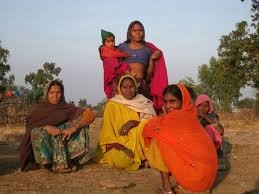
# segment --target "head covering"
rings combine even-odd
[[[49,83],[45,86],[42,102],[35,106],[26,118],[26,133],[20,146],[20,164],[21,170],[25,170],[29,169],[35,165],[34,157],[32,149],[31,140],[31,130],[36,127],[43,127],[47,125],[56,126],[76,118],[83,113],[84,109],[78,108],[71,104],[66,103],[64,96],[63,84],[59,80],[54,80]],[[56,104],[51,104],[47,99],[47,94],[49,90],[53,83],[54,82],[58,82],[61,87],[62,95],[60,103]]]
[[[121,77],[118,84],[118,91],[121,96],[122,96],[120,88],[121,88],[122,81],[126,78],[127,78],[131,79],[134,83],[136,90],[136,95],[138,91],[138,86],[137,82],[133,76],[129,75],[125,75]]]
[[[149,99],[145,97],[141,94],[137,94],[136,96],[129,100],[123,97],[122,93],[121,95],[120,87],[122,82],[125,78],[129,78],[133,80],[136,88],[136,94],[137,92],[137,83],[135,79],[130,75],[125,75],[120,78],[118,86],[119,95],[117,95],[109,100],[112,101],[122,104],[130,109],[131,109],[139,113],[140,113],[140,119],[146,119],[156,115],[156,113],[153,107],[153,103]]]
[[[199,120],[197,118],[197,113],[194,107],[188,90],[182,84],[177,84],[182,94],[182,110],[174,110],[164,116],[151,118],[146,124],[143,130],[144,141],[146,146],[150,146],[152,139],[156,139],[156,144],[165,163],[169,170],[174,176],[176,183],[184,188],[184,189],[195,192],[200,192],[205,191],[213,185],[217,172],[217,156],[215,148],[207,133],[200,124]]]
[[[191,100],[191,96],[189,92],[186,87],[182,84],[177,84],[177,87],[181,90],[182,96],[182,106],[181,110],[186,111],[193,110],[193,108],[194,108]]]
[[[212,102],[210,98],[208,98],[210,97],[204,94],[200,94],[202,95],[197,96],[195,103],[196,108],[197,107],[204,102],[208,101],[209,105],[209,109],[208,113],[212,113],[214,110]]]
[[[102,29],[101,31],[102,43],[104,44],[106,38],[110,36],[113,36],[115,38],[114,34],[110,32],[106,31]]]
[[[64,91],[64,87],[61,81],[57,79],[55,80],[53,80],[46,84],[44,88],[42,100],[44,102],[48,102],[48,93],[51,87],[51,86],[56,85],[60,86],[60,87],[62,94],[60,101],[60,103],[61,103],[65,102]]]

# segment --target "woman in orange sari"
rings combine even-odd
[[[207,191],[213,186],[217,171],[217,156],[215,148],[208,135],[201,126],[197,117],[197,113],[191,101],[191,98],[189,93],[185,86],[178,84],[177,85],[173,84],[164,89],[163,95],[165,114],[161,116],[152,118],[145,126],[143,130],[144,141],[147,148],[146,157],[148,159],[150,166],[157,169],[160,171],[162,180],[162,186],[158,193],[173,193],[170,184],[170,172],[176,181],[176,185],[174,188],[175,192],[179,189],[185,190],[189,192],[202,192]]]

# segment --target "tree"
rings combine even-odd
[[[256,29],[258,30],[256,30],[258,33],[259,28],[259,24],[258,26],[259,20],[259,1],[257,0],[251,0],[251,9],[250,9],[252,13],[251,18],[252,18],[252,22],[251,26],[252,26]],[[246,0],[240,0],[243,2]]]
[[[234,103],[234,104],[237,108],[241,108],[242,109],[247,108],[251,109],[254,108],[255,104],[255,99],[250,98],[246,98],[241,100],[240,100]]]
[[[213,77],[213,70],[216,63],[216,58],[212,57],[211,57],[209,65],[205,64],[199,66],[198,74],[198,78],[200,82],[201,93],[204,93],[208,95],[212,98],[213,98],[213,91],[212,87],[214,86]]]
[[[96,112],[96,116],[98,117],[102,117],[103,115],[104,110],[106,102],[107,102],[107,99],[106,98],[104,99],[100,102],[96,104],[98,105],[93,106],[93,108]]]
[[[225,111],[229,110],[232,103],[237,102],[240,95],[240,89],[248,85],[255,87],[258,90],[256,103],[259,111],[259,66],[258,62],[259,48],[259,34],[258,36],[259,28],[259,0],[252,0],[252,28],[248,26],[248,22],[244,21],[237,23],[235,30],[226,35],[223,35],[220,40],[220,44],[218,48],[218,59],[212,57],[208,65],[204,64],[199,67],[199,72],[198,76],[201,91],[211,96],[220,108]]]
[[[80,99],[78,103],[78,105],[79,107],[92,109],[92,105],[90,103],[89,105],[86,99]]]
[[[240,92],[240,88],[236,86],[236,79],[235,75],[232,71],[228,69],[228,63],[229,62],[224,59],[217,59],[213,57],[212,57],[209,64],[208,65],[204,64],[203,65],[199,67],[199,73],[198,75],[200,84],[201,92],[206,94],[209,95],[221,110],[226,111],[230,110],[231,105],[233,101],[237,100],[240,95],[239,90]]]
[[[1,40],[0,42],[0,81],[3,81],[5,79],[6,73],[8,73],[10,70],[10,65],[7,64],[7,58],[9,55],[9,51],[6,49],[2,48],[1,44]]]
[[[36,102],[37,101],[42,97],[44,88],[47,83],[57,78],[57,77],[61,71],[61,69],[60,67],[56,67],[56,64],[54,63],[49,63],[47,62],[43,64],[43,68],[38,69],[36,73],[32,72],[26,75],[25,77],[25,81],[26,85],[28,82],[32,87],[32,92],[33,98]]]
[[[259,114],[259,1],[257,0],[251,0],[251,14],[252,21],[251,25],[253,32],[250,33],[251,47],[251,55],[254,60],[254,62],[250,71],[250,81],[253,82],[249,84],[256,88],[257,92],[256,97],[256,104],[255,106],[257,114]],[[243,1],[245,0],[240,0]]]
[[[195,83],[195,82],[192,78],[187,76],[188,77],[182,78],[184,79],[179,80],[179,84],[180,83],[193,89],[193,90],[195,94],[195,95],[203,93],[201,92],[202,90],[200,84]]]
[[[3,92],[8,87],[14,86],[13,85],[13,83],[15,79],[14,75],[7,76],[8,72],[10,72],[11,68],[9,64],[7,64],[7,59],[9,55],[9,51],[1,46],[1,40],[0,43],[0,85],[2,88]]]

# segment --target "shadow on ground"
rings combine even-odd
[[[222,145],[225,160],[224,161],[226,169],[222,170],[223,169],[218,170],[218,172],[215,182],[213,186],[213,188],[216,188],[220,183],[224,181],[225,177],[226,178],[230,171],[231,167],[231,165],[229,161],[229,156],[231,152],[232,148],[232,146],[228,139],[229,138],[224,138],[224,140],[223,147]]]
[[[244,192],[243,194],[258,194],[259,192],[259,180],[257,180],[257,182],[255,184],[255,189]]]
[[[7,141],[0,141],[0,175],[9,174],[14,172],[19,169],[18,161],[19,163],[18,156],[18,148],[21,141],[22,135],[18,134],[20,135],[7,135],[6,140]]]
[[[8,174],[13,172],[17,170],[18,168],[18,146],[16,145],[5,142],[0,142],[0,175]]]

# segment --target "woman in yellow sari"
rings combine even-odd
[[[106,106],[104,113],[103,120],[103,124],[100,132],[99,141],[99,146],[97,157],[100,161],[100,163],[106,163],[114,167],[121,169],[131,170],[135,170],[139,169],[141,162],[145,160],[144,149],[144,143],[142,135],[142,130],[148,118],[152,117],[156,114],[151,101],[142,95],[137,93],[137,84],[135,80],[132,76],[126,75],[121,78],[118,85],[118,90],[119,94],[114,97],[110,99]]]

